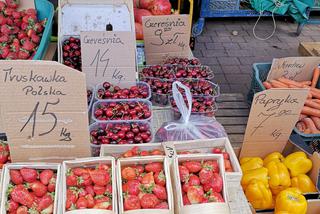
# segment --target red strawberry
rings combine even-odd
[[[28,24],[23,22],[22,21],[20,28],[21,26],[21,30],[25,31],[26,29],[27,31],[28,25]]]
[[[2,25],[0,29],[1,33],[7,35],[11,34],[11,31],[13,28],[6,24],[4,25]]]
[[[127,182],[128,192],[131,195],[137,195],[135,196],[139,195],[140,191],[140,182],[136,180],[131,180]]]
[[[96,209],[105,209],[112,210],[112,207],[111,202],[102,202],[95,204],[93,208]]]
[[[155,184],[155,186],[154,186],[152,191],[157,198],[161,200],[167,200],[167,193],[165,187]]]
[[[22,184],[23,184],[23,178],[19,170],[10,170],[10,178],[13,183],[17,185]]]
[[[211,192],[211,193],[208,197],[208,201],[211,202],[224,202],[224,200],[221,194],[216,192]]]
[[[106,196],[111,195],[112,195],[112,191],[113,193],[112,189],[112,185],[110,184],[109,183],[106,187],[106,190],[105,195],[108,195]]]
[[[108,165],[104,164],[99,164],[97,167],[97,169],[102,170],[108,171],[110,168]]]
[[[187,196],[191,204],[197,204],[202,202],[204,196],[204,192],[202,187],[200,186],[192,186],[188,188]]]
[[[34,169],[26,168],[22,168],[21,170],[20,168],[20,172],[24,180],[25,181],[30,183],[36,181],[38,177],[38,174],[36,170]]]
[[[21,59],[28,59],[30,56],[29,52],[21,48],[19,52],[18,50],[18,58]]]
[[[75,176],[69,169],[67,174],[66,181],[67,186],[77,186],[77,176]]]
[[[219,166],[217,161],[215,160],[207,160],[209,161],[205,161],[203,164],[203,168],[205,168],[209,170],[211,170],[216,173],[219,173]]]
[[[78,198],[78,196],[77,189],[74,187],[70,187],[72,188],[67,189],[67,194],[66,194],[67,196],[66,203],[66,207],[67,211],[73,204],[75,204]]]
[[[94,198],[95,200],[96,205],[97,203],[110,202],[110,198],[106,196],[102,195],[98,195]]]
[[[191,174],[188,180],[188,181],[183,184],[182,188],[184,192],[187,192],[189,187],[192,186],[196,186],[200,185],[200,181],[198,177],[198,176]]]
[[[42,184],[47,185],[48,185],[50,181],[54,174],[53,170],[47,169],[45,170],[44,170],[40,173],[39,177]]]
[[[0,14],[0,24],[1,26],[7,24],[7,19],[4,15]],[[1,4],[1,0],[0,2]]]
[[[213,148],[212,151],[213,154],[220,154],[222,152],[220,148]]]
[[[10,194],[12,200],[20,204],[24,205],[28,207],[32,207],[34,200],[33,196],[32,196],[26,188],[22,185],[16,185],[18,186],[14,186]]]
[[[28,214],[28,208],[25,206],[22,206],[18,207],[18,208],[15,214]]]
[[[163,171],[159,171],[161,172],[156,172],[154,176],[155,182],[157,184],[161,186],[165,186],[166,184],[166,179],[165,175]]]
[[[35,44],[31,41],[26,39],[26,41],[25,39],[22,47],[22,48],[28,51],[32,51],[35,47]]]
[[[189,200],[187,194],[183,194],[183,205],[191,205],[190,201]]]
[[[88,170],[84,168],[73,168],[72,170],[73,174],[77,176],[82,176],[80,175],[84,174],[88,173]]]
[[[149,154],[149,152],[147,151],[141,151],[140,154],[140,156],[148,156]]]
[[[39,24],[41,23],[37,23],[34,25],[34,29],[37,33],[41,33],[42,32],[44,28],[43,25]]]
[[[49,194],[48,194],[44,196],[40,199],[38,206],[38,209],[41,211],[49,207],[53,202],[52,196]]]
[[[7,5],[7,7],[15,9],[17,9],[19,6],[20,1],[18,0],[5,0],[5,1]]]
[[[203,187],[206,192],[211,190],[215,192],[221,192],[223,187],[223,182],[222,178],[219,174],[215,173],[214,173],[212,178],[209,183],[205,183],[203,186]]]
[[[9,213],[13,212],[12,213],[16,211],[18,209],[19,205],[20,204],[12,200],[9,200],[6,205],[6,209]]]
[[[184,182],[188,180],[189,176],[189,171],[185,166],[179,165],[179,173],[181,181],[182,182]]]
[[[6,7],[6,3],[2,1],[0,1],[0,11],[3,11]]]
[[[13,60],[17,59],[17,54],[14,52],[9,52],[9,53],[6,57],[5,59],[9,60]]]
[[[189,171],[189,172],[194,173],[196,173],[200,171],[202,167],[200,162],[194,161],[188,161],[181,164],[186,167]]]
[[[168,203],[164,201],[165,202],[162,202],[155,206],[155,209],[169,209],[169,207]]]
[[[94,187],[91,185],[87,186],[86,185],[85,189],[87,193],[93,195],[91,196],[95,196],[96,192],[95,194]]]
[[[45,214],[49,213],[47,214],[52,213],[53,213],[53,202],[52,204],[47,207],[48,208],[43,209],[41,213]]]
[[[48,191],[51,192],[55,192],[56,182],[56,177],[55,176],[57,175],[54,175],[50,180],[48,185],[47,188],[48,186]]]
[[[4,9],[3,14],[7,16],[7,17],[11,17],[13,12],[15,11],[13,10],[15,9],[11,8],[8,7]]]
[[[105,186],[109,183],[111,178],[110,179],[110,175],[107,171],[100,169],[95,169],[97,170],[92,170],[89,172],[91,177],[94,184],[101,186]]]
[[[85,197],[87,201],[87,208],[93,208],[95,206],[95,202],[93,196],[90,194],[86,195]]]
[[[46,186],[40,182],[38,181],[36,181],[30,184],[31,191],[32,190],[34,192],[35,196],[40,197],[44,196],[47,192],[47,186]]]
[[[30,8],[25,11],[26,15],[34,15],[34,17],[37,13],[35,9],[31,8]]]
[[[81,188],[79,188],[78,191],[78,195],[79,197],[83,197],[87,195],[87,193],[85,189]]]
[[[5,34],[3,34],[0,38],[0,43],[8,42],[9,40],[9,36]]]
[[[17,11],[13,11],[12,16],[14,19],[20,19],[21,17],[21,16],[20,12]]]
[[[79,197],[78,201],[77,199],[76,205],[75,203],[77,209],[86,209],[88,206],[88,202],[86,198],[84,197]]]
[[[146,174],[142,177],[141,184],[142,184],[147,188],[148,188],[153,185],[154,185],[155,181],[154,180],[153,172],[150,172]]]
[[[141,207],[145,209],[152,209],[156,207],[160,202],[158,198],[153,194],[152,194],[146,193],[148,194],[143,195],[141,199],[140,200]]]
[[[27,37],[27,34],[25,33],[26,32],[20,31],[17,36],[18,39],[21,40]]]
[[[154,163],[150,163],[145,166],[145,171],[150,172],[155,172],[153,173],[160,172],[162,169],[163,171],[163,164],[159,162],[152,162]]]
[[[39,44],[40,42],[40,37],[37,35],[33,34],[31,37],[32,42],[36,44]]]
[[[199,172],[199,176],[201,184],[205,184],[210,182],[213,178],[213,173],[214,175],[213,171],[206,169],[208,168],[204,168]]]
[[[105,193],[106,189],[106,187],[104,186],[94,185],[93,188],[95,194],[98,195],[103,195]]]
[[[9,47],[5,46],[6,47],[0,47],[0,52],[1,56],[3,59],[7,58],[8,54],[9,56],[10,51]]]
[[[137,165],[132,167],[135,168],[137,173],[140,174],[144,172],[145,171],[145,167],[142,165]]]

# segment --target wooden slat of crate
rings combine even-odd
[[[301,42],[299,46],[299,54],[303,56],[320,56],[320,42]]]
[[[243,140],[249,113],[249,107],[246,102],[245,97],[241,94],[223,94],[217,99],[218,109],[216,114],[216,118],[224,127],[234,148],[240,148],[242,144]],[[170,107],[153,107],[153,126],[155,131],[159,129],[164,121],[168,121],[173,120],[173,116]]]

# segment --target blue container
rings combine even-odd
[[[38,20],[42,20],[47,19],[44,31],[38,48],[34,57],[32,58],[35,60],[40,60],[44,57],[50,42],[51,37],[52,33],[53,20],[54,12],[54,8],[52,3],[46,0],[35,0],[35,8],[36,6]]]
[[[251,103],[253,98],[254,94],[261,91],[266,90],[262,83],[266,80],[271,67],[271,63],[256,63],[254,64],[253,65],[253,76],[250,89],[247,97],[248,103]],[[294,130],[295,133],[299,134],[304,141],[309,142],[316,139],[320,139],[320,134],[305,134],[301,132],[295,127]],[[317,83],[317,84],[316,88],[320,88],[320,79]]]

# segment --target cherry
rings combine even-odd
[[[64,64],[72,68],[74,68],[80,71],[82,70],[81,55],[80,40],[74,37],[70,37],[63,42],[63,47],[62,47],[64,51],[63,54],[63,64]]]

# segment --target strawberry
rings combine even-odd
[[[203,164],[203,168],[205,168],[209,170],[211,170],[216,173],[219,173],[219,166],[217,161],[215,160],[207,160],[209,161],[205,161]]]
[[[106,189],[106,187],[104,186],[94,185],[93,188],[95,194],[98,195],[103,195],[105,193]]]
[[[28,208],[25,206],[19,206],[21,207],[17,207],[19,208],[17,209],[15,214],[28,214]]]
[[[20,31],[17,36],[18,39],[21,40],[27,37],[27,34],[25,33],[26,32]]]
[[[221,194],[216,192],[214,192],[212,191],[208,197],[208,202],[224,202],[224,200]]]
[[[104,164],[99,164],[97,167],[97,169],[102,170],[109,171],[107,170],[111,169],[108,165]]]
[[[6,202],[6,209],[10,214],[10,212],[14,212],[18,209],[19,205],[20,204],[12,200],[10,200]]]
[[[162,202],[155,206],[155,209],[169,209],[169,207],[168,203],[164,201],[165,202]]]
[[[40,199],[38,206],[38,210],[42,211],[43,210],[49,207],[53,202],[52,196],[49,194],[45,195]]]
[[[8,17],[11,17],[13,12],[15,11],[13,10],[15,9],[11,8],[8,7],[4,9],[3,14]]]
[[[66,182],[67,186],[77,186],[77,176],[75,176],[72,172],[70,168],[67,172]]]
[[[41,214],[52,214],[53,212],[53,204],[50,205],[46,208],[41,211]]]
[[[84,168],[73,168],[72,171],[74,175],[79,176],[84,175],[82,174],[87,174],[88,172],[88,170]]]
[[[140,200],[141,207],[145,209],[152,209],[156,207],[160,202],[158,198],[153,194],[148,193],[144,195],[143,196]]]
[[[112,186],[113,185],[109,184],[106,186],[106,190],[105,195],[109,196],[110,194],[112,197],[112,191],[113,193]]]
[[[5,46],[7,47],[0,47],[0,52],[1,56],[3,59],[7,58],[8,54],[9,56],[10,51],[9,47]]]
[[[28,51],[32,51],[35,47],[35,44],[31,41],[27,39],[25,40],[24,40],[22,48]]]
[[[202,202],[204,196],[204,192],[202,186],[190,186],[188,189],[187,196],[191,204],[198,204]]]
[[[68,188],[67,191],[66,196],[67,194],[66,205],[66,209],[68,209],[73,205],[71,204],[75,204],[78,198],[78,194],[77,189],[76,187],[70,187],[72,188]]]
[[[140,156],[148,156],[149,154],[149,152],[147,151],[141,151],[140,154]]]
[[[200,171],[202,167],[201,168],[201,163],[196,161],[186,161],[188,162],[184,162],[182,165],[186,167],[189,171],[189,172],[194,173],[196,173]]]
[[[32,36],[31,34],[31,39],[33,43],[38,44],[40,43],[40,37],[38,35],[34,34]]]
[[[189,187],[192,186],[196,186],[200,185],[200,179],[198,178],[199,177],[193,174],[192,173],[189,177],[188,181],[183,184],[182,188],[184,192],[187,192]]]
[[[0,25],[3,26],[1,25],[6,25],[7,23],[7,19],[4,15],[0,14]],[[0,2],[1,4],[1,0]]]
[[[38,172],[34,169],[27,168],[23,168],[19,170],[21,171],[20,172],[24,180],[25,181],[30,183],[36,181],[38,177]]]
[[[25,13],[27,15],[32,15],[36,16],[37,13],[35,9],[31,8],[30,8],[26,10]]]
[[[42,184],[47,185],[48,185],[50,181],[54,174],[53,170],[47,169],[45,170],[44,170],[40,173],[39,177]]]
[[[9,53],[6,57],[5,59],[8,60],[13,60],[17,59],[17,54],[14,52],[9,52]]]
[[[165,187],[155,184],[155,186],[154,186],[152,191],[157,198],[161,200],[167,200],[167,193]]]
[[[38,181],[36,181],[30,184],[29,185],[32,191],[34,192],[35,196],[40,197],[44,196],[47,192],[47,186],[46,186],[40,182]]]
[[[134,168],[130,167],[126,167],[122,169],[121,174],[123,179],[128,180],[132,180],[136,179],[137,176],[136,171]]]
[[[93,186],[91,185],[89,185],[85,187],[85,189],[87,193],[93,195],[91,196],[95,196],[95,194],[96,194]]]
[[[20,204],[24,205],[28,207],[32,207],[34,200],[34,199],[27,189],[22,185],[17,185],[13,187],[9,187],[10,196],[12,200]],[[11,190],[12,188],[12,192]]]
[[[191,205],[190,201],[189,200],[187,194],[183,194],[183,205]]]
[[[14,19],[20,19],[21,17],[21,13],[17,11],[13,11],[12,16]]]
[[[5,1],[7,5],[7,7],[14,9],[17,9],[19,5],[20,1],[18,0],[5,0]]]
[[[166,184],[166,178],[164,173],[162,169],[160,172],[156,172],[154,176],[155,182],[157,184],[161,186],[165,186]]]
[[[83,173],[82,175],[78,177],[78,185],[82,186],[83,187],[90,185],[92,185],[93,182],[92,181],[91,177],[89,173]]]
[[[143,165],[137,165],[133,167],[136,169],[137,174],[140,174],[144,172],[145,168]]]
[[[23,29],[23,31],[27,30],[28,26],[28,24],[23,22],[22,22],[20,27],[22,31]]]
[[[107,209],[111,210],[112,208],[112,206],[110,202],[101,202],[96,204],[95,204],[93,208],[94,209]]]
[[[23,184],[23,178],[19,170],[10,170],[10,178],[12,182],[16,185]]]
[[[124,200],[123,206],[125,211],[130,210],[134,210],[141,209],[140,201],[138,197],[134,195],[129,195],[125,197]]]
[[[136,180],[131,180],[127,182],[128,193],[131,195],[137,195],[135,196],[139,195],[140,191],[140,182]]]
[[[88,206],[88,202],[86,198],[84,197],[79,197],[78,201],[77,199],[76,205],[75,203],[77,209],[86,209]]]
[[[110,202],[110,198],[106,196],[102,195],[99,195],[95,196],[94,200],[95,198],[95,202],[96,204],[99,203],[106,202]]]
[[[201,184],[205,184],[210,182],[213,178],[213,174],[214,174],[212,171],[207,169],[208,168],[203,168],[199,173],[199,177]]]
[[[223,187],[223,183],[222,178],[219,174],[215,173],[214,172],[213,177],[210,181],[210,182],[204,184],[203,187],[206,192],[211,190],[215,192],[221,192]]]
[[[95,206],[95,202],[93,196],[90,194],[86,195],[85,197],[87,201],[87,208],[93,208]]]
[[[105,170],[99,169],[95,169],[97,170],[92,170],[89,172],[92,180],[94,184],[101,186],[105,186],[109,183],[111,178],[110,179],[110,174]]]
[[[152,162],[154,163],[150,163],[145,166],[145,171],[150,172],[156,173],[157,172],[161,172],[159,171],[163,170],[163,164],[158,162]]]
[[[48,191],[51,192],[55,192],[56,184],[56,175],[54,175],[50,180],[48,185],[47,188],[48,186]]]
[[[34,26],[34,28],[35,32],[40,33],[43,31],[43,25],[40,23],[36,23]]]
[[[87,193],[85,189],[81,188],[79,188],[78,191],[78,195],[79,197],[83,197],[87,195]]]
[[[13,27],[11,27],[7,24],[3,25],[2,25],[0,29],[0,32],[3,34],[7,35],[11,34],[11,29],[12,31]]]
[[[220,148],[213,148],[212,151],[213,154],[221,154],[222,152]]]
[[[225,160],[229,160],[230,157],[228,153],[226,152],[222,152],[223,156]]]
[[[3,34],[0,38],[0,43],[8,42],[9,40],[9,36],[5,34]]]
[[[181,181],[182,182],[186,182],[184,181],[188,180],[189,176],[189,171],[185,166],[179,165],[179,174]]]
[[[142,177],[141,185],[142,183],[144,186],[144,187],[148,188],[153,185],[155,184],[153,173],[154,172],[150,172],[146,174]]]
[[[6,7],[7,6],[5,2],[1,1],[0,2],[0,11],[3,11]]]
[[[22,48],[21,47],[19,52],[18,50],[18,58],[21,59],[28,59],[30,56],[29,52],[27,51]]]

